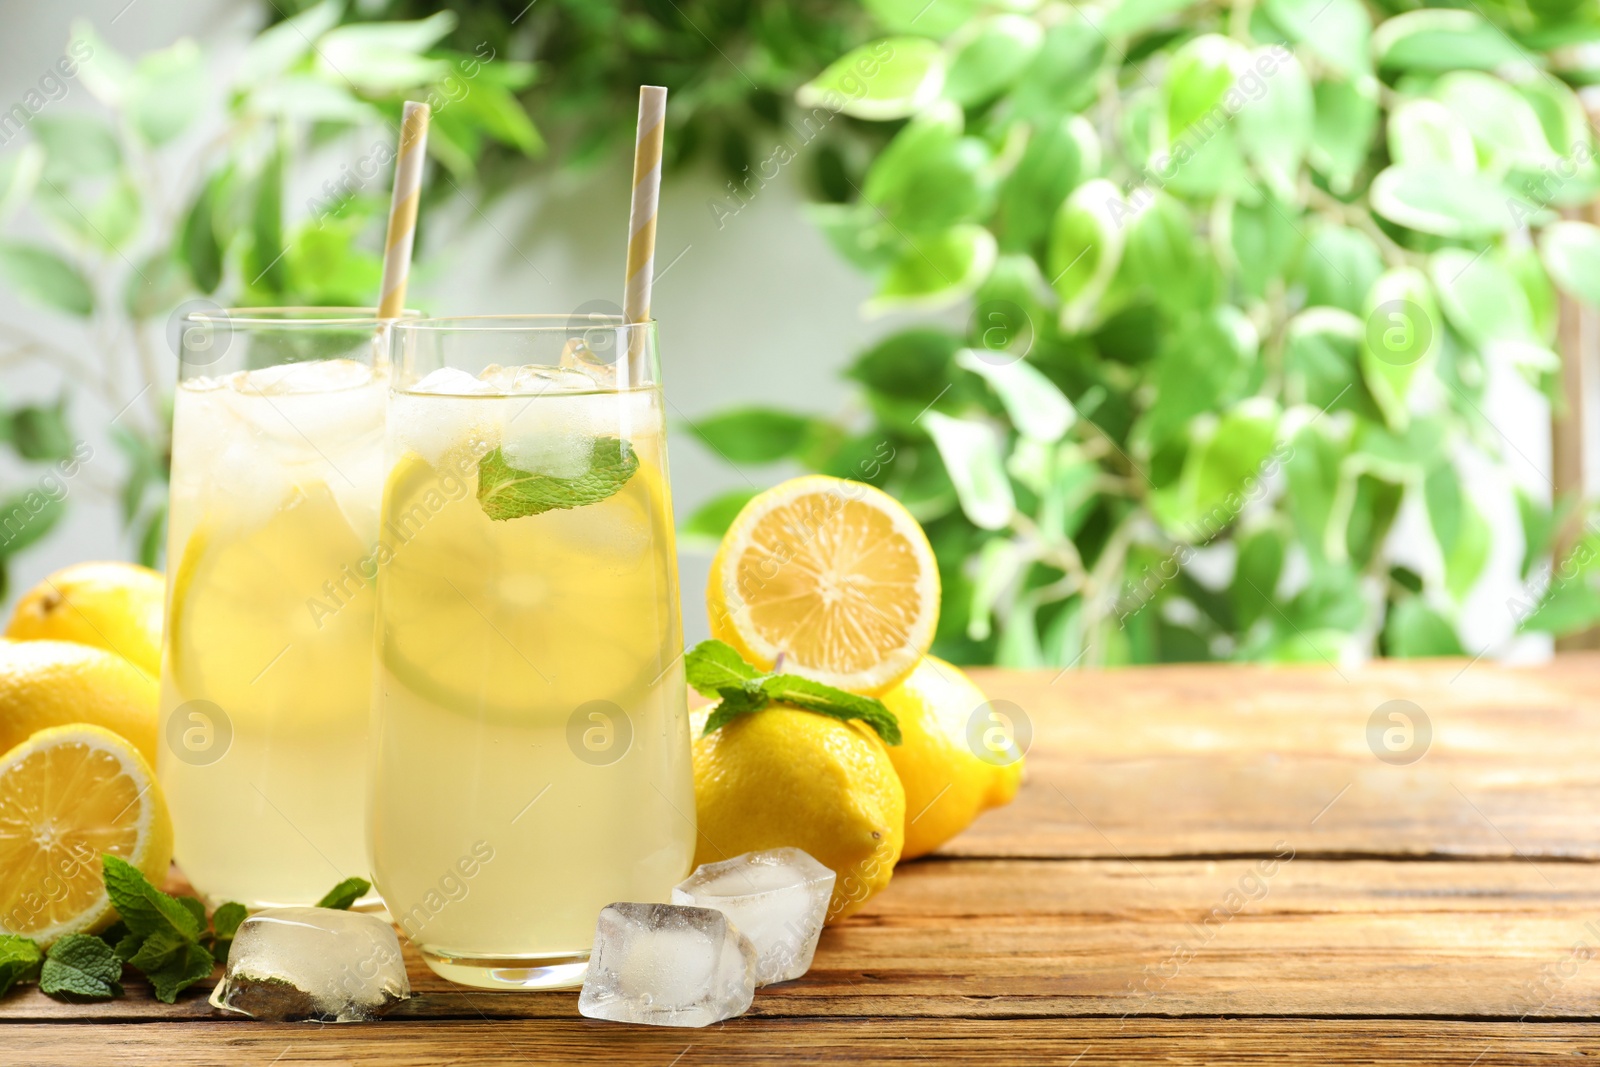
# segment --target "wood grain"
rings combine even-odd
[[[754,1063],[780,1059],[976,1063],[1521,1063],[1600,1052],[1600,727],[1600,656],[1520,671],[1466,661],[1376,665],[1358,670],[1182,667],[1053,675],[974,671],[990,697],[1020,705],[1035,729],[1027,781],[1014,806],[988,815],[938,855],[900,868],[889,888],[849,921],[826,932],[807,977],[760,992],[749,1016],[697,1032],[614,1026],[577,1018],[575,994],[494,994],[451,987],[407,953],[416,996],[381,1023],[356,1027],[263,1024],[213,1016],[200,990],[163,1006],[135,979],[125,999],[98,1005],[63,1005],[29,988],[0,1000],[0,1064],[384,1062],[395,1066],[464,1062]],[[1390,698],[1415,701],[1435,730],[1428,752],[1408,767],[1383,763],[1367,745],[1371,710]]]

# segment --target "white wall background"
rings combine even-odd
[[[862,322],[858,310],[869,285],[839,261],[801,215],[798,164],[793,164],[720,230],[706,202],[719,196],[718,181],[707,174],[680,179],[663,190],[654,307],[660,323],[670,417],[678,422],[737,403],[759,402],[836,413],[849,395],[836,373],[851,355],[894,324]],[[625,162],[578,180],[549,177],[478,212],[477,202],[452,205],[450,217],[432,220],[434,236],[449,234],[448,246],[431,250],[428,268],[414,279],[412,303],[434,313],[566,312],[592,299],[619,299],[629,177]],[[219,80],[261,16],[255,3],[220,0],[0,0],[0,110],[17,103],[61,53],[74,18],[88,19],[115,50],[135,56],[189,34],[207,48]],[[1506,381],[1493,391],[1487,415],[1506,445],[1509,471],[1474,481],[1495,533],[1491,573],[1471,596],[1464,630],[1471,652],[1538,654],[1548,643],[1508,644],[1512,621],[1505,602],[1519,591],[1520,530],[1509,490],[1513,481],[1548,496],[1550,464],[1547,406],[1519,381]],[[106,435],[116,410],[86,399],[76,402],[75,421],[96,451],[76,483],[64,530],[14,560],[11,597],[58,566],[81,559],[122,557],[130,551],[114,499],[121,463]],[[679,429],[671,440],[674,491],[680,517],[719,492],[747,484],[746,476],[728,466]],[[0,287],[0,322],[99,360],[99,348],[125,349],[125,338],[90,338],[72,321],[28,305]],[[60,391],[66,370],[56,363],[0,361],[0,389],[8,400],[50,400]],[[686,633],[692,642],[705,634],[702,592],[708,558],[686,551],[682,566]],[[1426,518],[1410,506],[1395,533],[1397,547],[1426,565]],[[63,111],[96,106],[81,84],[73,83],[66,99],[48,105]],[[27,475],[15,462],[0,456],[0,484],[17,487]],[[175,360],[157,339],[163,374],[175,375]],[[363,153],[365,141],[346,160],[329,159],[329,173]],[[781,468],[756,474],[765,484],[789,473]],[[183,196],[182,176],[174,176],[171,198]],[[303,210],[304,195],[290,200],[290,210]],[[0,353],[15,340],[0,332]],[[125,268],[113,262],[107,269],[119,279]]]

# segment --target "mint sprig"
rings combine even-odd
[[[30,939],[15,935],[0,935],[0,996],[4,995],[15,983],[31,980],[37,976],[43,959],[43,954],[37,944]]]
[[[348,910],[351,906],[371,889],[371,883],[359,877],[351,877],[342,881],[327,893],[317,902],[316,907],[340,910]]]
[[[478,464],[478,502],[490,520],[503,521],[542,513],[552,510],[578,508],[603,501],[618,492],[637,470],[640,460],[627,440],[607,436],[594,439],[584,473],[571,477],[560,477],[519,469],[508,462],[499,447],[483,455]]]
[[[897,718],[878,699],[850,693],[797,675],[765,672],[746,662],[732,647],[718,640],[706,640],[685,653],[686,679],[703,696],[721,699],[708,718],[702,735],[708,734],[741,715],[753,713],[777,702],[846,721],[856,718],[868,723],[888,745],[900,745],[902,738]]]
[[[40,988],[46,994],[64,999],[89,1001],[110,999],[123,994],[120,979],[124,963],[102,939],[88,934],[69,934],[53,944],[42,964],[40,975]]]
[[[180,991],[210,976],[216,960],[206,945],[215,941],[207,926],[202,902],[192,897],[174,898],[155,888],[136,867],[110,854],[102,858],[102,869],[107,892],[128,931],[115,946],[115,957],[144,973],[159,1001],[172,1004]]]

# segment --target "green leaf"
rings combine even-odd
[[[1454,627],[1446,618],[1428,606],[1419,597],[1411,597],[1394,604],[1385,623],[1384,644],[1387,655],[1400,658],[1459,656],[1466,654]]]
[[[867,723],[887,745],[900,745],[902,738],[897,719],[878,699],[846,692],[800,676],[780,674],[767,678],[762,684],[762,690],[773,703],[788,704],[805,710],[827,715],[843,721],[859,719]]]
[[[1532,575],[1537,564],[1551,552],[1556,526],[1554,509],[1519,486],[1514,488],[1524,543],[1524,547],[1519,576],[1524,582]]]
[[[1367,396],[1359,381],[1359,352],[1364,332],[1362,320],[1340,309],[1329,307],[1311,307],[1291,319],[1286,330],[1284,357],[1286,395],[1293,401],[1309,404],[1320,410],[1339,408],[1361,410],[1359,402]]]
[[[1512,66],[1524,67],[1535,64],[1533,57],[1519,47],[1501,30],[1471,10],[1430,10],[1407,11],[1383,22],[1373,34],[1372,46],[1380,67],[1395,70],[1422,72],[1439,72],[1464,69],[1489,70]]]
[[[218,907],[211,917],[213,933],[210,949],[217,963],[226,965],[231,948],[231,944],[248,913],[244,906],[236,902],[228,902]]]
[[[1062,203],[1088,171],[1084,145],[1095,136],[1092,127],[1080,116],[1068,116],[1052,121],[1033,132],[1019,161],[1002,186],[998,199],[996,230],[1006,251],[1032,251],[1044,240]]]
[[[930,410],[922,420],[937,449],[955,489],[963,511],[971,522],[981,529],[996,530],[1008,525],[1015,511],[1014,496],[1002,462],[1000,440],[994,428],[986,423],[952,417]]]
[[[1100,24],[1100,29],[1108,38],[1137,34],[1162,22],[1194,5],[1197,0],[1120,0]]]
[[[1376,83],[1371,78],[1358,81],[1323,81],[1316,84],[1313,91],[1315,114],[1312,142],[1307,155],[1312,166],[1326,178],[1333,192],[1342,196],[1350,193],[1371,152],[1373,134],[1378,128],[1379,112]]]
[[[1104,60],[1108,46],[1107,39],[1082,11],[1074,7],[1059,12],[1059,20],[1047,28],[1039,52],[1017,80],[1007,99],[1010,108],[1024,121],[1041,125],[1057,123],[1063,115],[1082,110],[1095,99],[1095,74]]]
[[[27,938],[15,935],[0,935],[0,997],[4,996],[14,984],[33,980],[38,975],[43,957],[38,944]]]
[[[0,157],[0,224],[7,222],[16,212],[33,195],[43,173],[46,156],[44,149],[38,144],[30,143]]]
[[[158,146],[166,143],[185,131],[199,114],[211,91],[211,80],[199,48],[192,39],[182,38],[168,48],[145,55],[138,62],[127,88],[125,106],[133,125],[147,143]]]
[[[252,93],[246,102],[250,111],[263,116],[310,122],[358,123],[375,119],[378,113],[377,109],[353,95],[346,87],[308,75],[286,75]]]
[[[1339,559],[1343,551],[1343,534],[1333,526],[1334,506],[1340,480],[1340,463],[1345,447],[1343,442],[1332,437],[1326,427],[1311,422],[1300,429],[1291,440],[1292,453],[1286,462],[1287,488],[1283,499],[1285,508],[1294,524],[1297,543],[1303,547],[1314,564],[1320,565],[1331,559]]]
[[[865,0],[864,6],[876,22],[897,33],[919,33],[935,39],[942,39],[969,22],[977,13],[981,5],[978,0],[943,0],[939,3],[931,5],[924,0]]]
[[[616,437],[604,436],[594,439],[583,470],[573,470],[570,456],[558,454],[547,457],[534,457],[536,462],[555,467],[560,473],[521,469],[507,461],[502,449],[497,448],[486,454],[478,463],[478,502],[490,520],[502,521],[541,514],[547,511],[579,508],[605,500],[621,490],[638,468],[639,458],[629,443]]]
[[[765,464],[802,455],[838,438],[840,432],[833,424],[807,416],[767,407],[750,407],[723,412],[691,422],[688,426],[695,435],[720,456],[734,464]]]
[[[1207,311],[1222,300],[1222,285],[1214,254],[1197,239],[1198,222],[1182,202],[1164,193],[1157,193],[1132,217],[1125,220],[1125,241],[1117,274],[1101,303],[1101,314],[1110,314],[1110,308],[1121,308],[1124,303],[1152,303],[1178,321],[1197,311]]]
[[[19,293],[41,305],[82,317],[92,314],[95,304],[94,294],[86,277],[74,266],[44,246],[14,242],[0,242],[0,275]]]
[[[1267,480],[1283,457],[1274,449],[1280,412],[1275,402],[1265,397],[1255,397],[1242,402],[1200,431],[1188,451],[1178,482],[1149,492],[1150,509],[1170,535],[1186,544],[1209,543],[1238,519],[1249,501],[1263,495]]]
[[[956,226],[936,236],[917,238],[885,275],[874,297],[864,303],[863,312],[870,317],[897,311],[942,309],[958,303],[972,295],[983,282],[997,259],[998,247],[994,236],[983,226],[968,223]]]
[[[1374,177],[1369,194],[1374,212],[1394,223],[1424,233],[1460,240],[1481,239],[1506,232],[1519,225],[1514,206],[1520,203],[1487,178],[1477,174],[1466,174],[1439,163],[1389,167]]]
[[[127,276],[123,296],[124,310],[136,323],[168,315],[191,289],[190,278],[183,265],[166,250],[153,254],[138,262],[138,269]]]
[[[424,20],[348,23],[327,31],[315,48],[320,70],[332,81],[345,81],[368,93],[382,95],[441,81],[451,73],[448,63],[423,56],[424,52],[440,42],[456,26],[457,17],[452,11],[438,11]]]
[[[1430,373],[1437,358],[1442,324],[1426,278],[1413,268],[1398,268],[1381,275],[1368,297],[1360,362],[1363,378],[1391,428],[1403,429],[1409,420],[1407,399],[1416,380]]]
[[[1012,84],[1037,54],[1042,46],[1044,31],[1037,21],[1020,15],[1000,14],[970,24],[955,47],[943,88],[943,96],[966,107],[971,107],[987,102]]]
[[[734,648],[719,640],[711,639],[699,643],[685,653],[686,682],[704,696],[717,698],[725,689],[744,689],[747,683],[758,683],[766,676],[762,671],[746,662]]]
[[[1535,342],[1532,312],[1523,290],[1494,253],[1474,253],[1461,249],[1443,249],[1429,257],[1428,272],[1446,319],[1469,343],[1480,348],[1494,341]]]
[[[1155,447],[1182,434],[1192,418],[1204,412],[1222,411],[1248,394],[1248,373],[1258,359],[1259,339],[1254,326],[1236,307],[1218,307],[1199,317],[1192,318],[1164,338],[1153,377],[1163,384],[1137,430],[1140,438]]]
[[[1270,605],[1278,601],[1277,589],[1288,550],[1288,539],[1284,530],[1272,525],[1266,525],[1240,535],[1237,541],[1237,554],[1234,575],[1230,583],[1228,594],[1238,631],[1243,633],[1249,630],[1256,620],[1271,613]]]
[[[1198,35],[1172,53],[1162,87],[1164,94],[1164,145],[1170,147],[1189,134],[1192,128],[1203,121],[1209,124],[1235,82],[1236,76],[1250,65],[1250,55],[1239,43],[1218,33]],[[1210,136],[1209,130],[1201,130],[1200,137]]]
[[[1297,197],[1301,166],[1309,149],[1314,134],[1315,106],[1311,81],[1298,60],[1279,47],[1255,50],[1246,61],[1252,71],[1252,80],[1260,72],[1276,68],[1274,74],[1260,74],[1264,87],[1260,99],[1250,97],[1235,116],[1241,148],[1272,190],[1282,199],[1292,201]]]
[[[1519,630],[1526,632],[1544,632],[1559,636],[1582,632],[1600,623],[1600,592],[1579,577],[1565,580],[1554,580],[1531,612],[1519,620]]]
[[[137,868],[117,857],[107,854],[102,857],[103,876],[109,898],[133,936],[144,938],[156,933],[172,933],[183,939],[197,941],[201,932],[200,925],[191,911],[172,897],[156,889]]]
[[[1384,271],[1381,255],[1370,237],[1356,229],[1328,224],[1313,235],[1301,260],[1300,277],[1306,289],[1306,305],[1334,307],[1356,314],[1362,311],[1368,292]]]
[[[1075,421],[1076,415],[1071,403],[1047,377],[1020,357],[996,359],[995,353],[966,349],[957,355],[957,364],[984,378],[1000,399],[1018,432],[1028,439],[1052,443],[1060,440]]]
[[[543,152],[546,146],[543,138],[514,93],[500,86],[481,81],[459,102],[458,114],[471,117],[487,135],[520,151],[524,156],[533,157]]]
[[[284,261],[287,249],[284,242],[282,201],[285,163],[282,149],[279,145],[272,152],[262,166],[257,179],[250,225],[252,240],[246,268],[252,287],[260,286],[275,292],[283,291],[288,281]]]
[[[77,77],[96,99],[111,108],[121,108],[126,87],[132,76],[132,65],[101,38],[87,19],[78,18],[73,21],[68,49],[70,54],[88,56],[80,63]]]
[[[1600,229],[1590,223],[1564,220],[1544,228],[1539,237],[1539,252],[1550,276],[1560,288],[1576,299],[1595,307],[1600,307]]]
[[[1449,108],[1435,100],[1420,98],[1404,101],[1391,112],[1387,127],[1387,141],[1391,158],[1398,165],[1441,165],[1459,171],[1470,173],[1478,171],[1478,156],[1471,129]]]
[[[1360,0],[1264,0],[1264,11],[1276,27],[1298,47],[1303,48],[1349,78],[1356,79],[1370,72],[1372,63],[1370,50],[1371,20]]]
[[[1094,179],[1078,187],[1062,205],[1051,228],[1047,268],[1052,287],[1062,300],[1062,327],[1074,333],[1088,325],[1094,318],[1099,300],[1115,277],[1126,239],[1125,224],[1134,214],[1116,186],[1106,179]]]
[[[905,118],[921,110],[939,97],[945,78],[945,56],[937,43],[922,37],[891,37],[861,46],[832,63],[820,75],[797,90],[796,99],[803,108],[823,108],[858,118],[877,121]]]
[[[907,123],[874,162],[868,172],[862,190],[864,201],[878,209],[891,226],[911,239],[920,234],[932,234],[988,214],[993,197],[993,184],[988,174],[990,150],[983,140],[961,136],[959,114],[936,109]]]
[[[86,114],[40,115],[34,118],[29,128],[46,153],[42,177],[47,181],[61,183],[84,181],[115,174],[122,166],[122,153],[113,130],[105,120]]]
[[[1481,575],[1488,561],[1492,534],[1488,523],[1467,495],[1453,466],[1445,462],[1429,472],[1424,485],[1424,494],[1429,520],[1443,557],[1446,589],[1457,602],[1462,601]]]
[[[71,457],[76,444],[67,417],[68,394],[64,392],[55,403],[48,405],[21,405],[11,413],[11,441],[19,456],[30,461],[52,461]]]
[[[38,489],[17,493],[0,501],[0,561],[15,555],[48,535],[63,517],[66,507],[64,499],[47,497]]]
[[[359,877],[350,877],[343,880],[331,889],[316,903],[316,907],[338,910],[347,910],[371,890],[371,882]]]
[[[226,175],[220,171],[209,179],[192,205],[183,223],[179,244],[183,260],[196,287],[203,293],[212,293],[220,283],[223,266],[223,251],[215,229],[214,218],[219,190]]]
[[[1434,86],[1431,92],[1459,121],[1466,125],[1490,162],[1503,167],[1517,166],[1535,169],[1553,164],[1559,156],[1545,137],[1538,115],[1530,103],[1508,84],[1496,77],[1475,71],[1459,71],[1442,76]]]
[[[754,489],[741,489],[719,495],[700,507],[680,524],[679,533],[684,540],[704,541],[714,544],[720,541],[738,514],[759,491]]]
[[[123,965],[109,946],[97,937],[85,934],[70,934],[53,943],[40,969],[40,990],[48,995],[70,1001],[89,1001],[110,999],[122,995],[120,980]]]
[[[312,52],[316,41],[340,22],[345,6],[342,0],[324,0],[264,30],[250,41],[239,63],[238,78],[241,85],[257,86],[280,74]]]

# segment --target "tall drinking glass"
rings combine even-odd
[[[236,900],[253,907],[313,903],[341,878],[368,874],[364,827],[378,517],[388,383],[385,328],[368,308],[287,308],[200,312],[183,319],[174,418],[168,551],[169,585],[164,641],[158,771],[174,824],[177,861],[195,888],[213,901]]]
[[[584,976],[598,912],[613,900],[664,901],[691,867],[695,829],[679,598],[654,324],[626,325],[612,317],[512,316],[416,320],[396,325],[392,338],[394,377],[381,534],[386,558],[378,577],[378,671],[369,816],[375,881],[391,913],[436,973],[456,982],[488,988],[541,988],[577,984]]]

